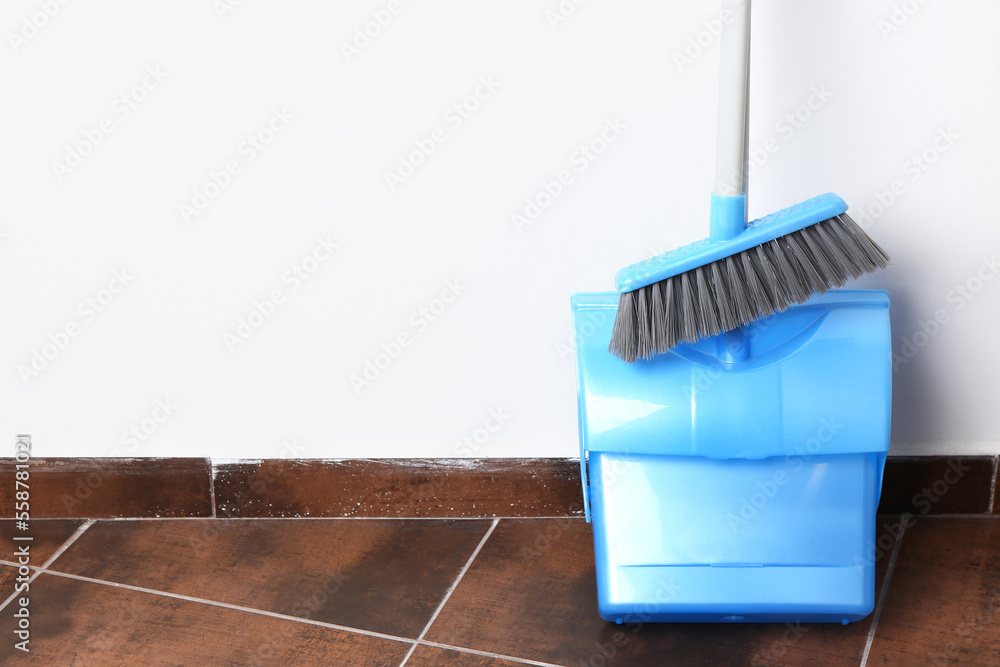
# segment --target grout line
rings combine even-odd
[[[209,482],[209,489],[211,513],[211,518],[217,518],[216,505],[216,500],[215,487],[214,483],[216,470],[215,464],[213,459],[209,458],[210,477]]]
[[[584,515],[527,516],[464,516],[458,517],[442,516],[328,516],[250,517],[215,517],[203,516],[143,517],[99,517],[100,521],[182,521],[209,520],[216,519],[228,521],[285,521],[298,520],[321,521],[350,520],[412,520],[435,521],[482,521],[505,520],[575,520],[584,521]],[[80,520],[84,517],[46,517],[34,519],[36,521]],[[956,515],[939,515],[943,516],[958,516]]]
[[[66,540],[54,554],[41,565],[40,570],[44,571],[60,556],[92,525],[95,523],[95,519],[88,519]]]
[[[499,519],[494,519],[492,523],[446,593],[431,617],[416,640],[402,660],[399,667],[404,667],[418,645],[423,639],[464,576],[499,523]]]
[[[963,514],[955,513],[953,514],[939,514],[911,515],[913,519],[917,519],[921,522],[927,520],[949,520],[958,519],[965,520],[972,519],[993,520],[1000,519],[1000,516],[995,516],[985,513]],[[885,515],[899,517],[900,515]]]
[[[321,627],[411,644],[416,643],[413,639],[335,624],[258,609],[174,593],[114,582],[68,573],[56,571],[45,571],[45,574],[91,583],[164,597],[255,614],[285,620],[298,622]]]
[[[39,576],[64,552],[94,523],[94,519],[89,519],[82,524],[41,566],[28,566],[33,572],[26,582],[29,585]],[[15,591],[0,604],[0,612],[17,597],[20,592],[15,586]],[[9,563],[14,566],[20,568],[21,564]]]
[[[143,517],[112,516],[93,519],[105,522],[148,521],[208,521],[212,520],[229,521],[361,521],[368,520],[433,521],[483,521],[504,520],[508,521],[559,520],[585,521],[583,515],[557,515],[553,516],[465,516],[461,517],[439,516],[296,516],[282,517],[221,517],[199,516]],[[976,513],[961,513],[923,514],[914,517],[921,520],[928,519],[1000,519],[1000,515],[994,517],[986,511]],[[87,520],[83,517],[53,517],[35,518],[34,521],[72,521]],[[879,516],[899,517],[902,513],[886,512]]]
[[[43,573],[55,576],[149,594],[219,607],[296,622],[304,623],[332,629],[416,645],[416,641],[412,639],[319,621],[225,603],[108,581],[58,571],[44,570],[38,566],[29,566],[34,572],[33,576],[29,579],[29,583]],[[523,664],[544,667],[560,667],[549,663],[434,642],[422,641],[424,645]],[[0,610],[16,597],[16,592],[0,606]],[[19,566],[15,563],[0,559],[0,565]]]
[[[0,604],[0,611],[4,610],[19,594],[20,592],[16,587],[14,592]],[[30,585],[37,577],[41,575],[43,571],[40,569],[36,569],[32,575],[28,579],[26,583],[30,586]]]
[[[998,469],[998,457],[994,456],[993,459],[993,471],[989,496],[989,501],[987,513],[989,514],[993,514],[994,508],[994,501],[997,481]]]
[[[894,546],[883,584],[873,616],[872,624],[869,631],[861,661],[860,667],[866,667],[875,636],[880,615],[886,599],[892,576],[902,542],[905,534],[906,527],[905,522],[900,524],[900,534]]]
[[[460,647],[435,642],[421,641],[421,645],[429,646],[449,650],[476,655],[509,661],[518,663],[543,667],[562,667],[553,663],[538,661],[472,649]]]
[[[29,584],[44,572],[50,575],[154,595],[214,606],[291,621],[298,622],[395,641],[412,644],[410,654],[420,644],[443,649],[540,667],[561,667],[555,664],[428,641],[420,641],[369,631],[261,610],[150,589],[77,575],[55,571],[45,571],[35,566],[30,566],[34,573],[29,579]],[[17,595],[17,591],[0,605],[0,610],[4,609]],[[0,564],[18,566],[8,561],[0,560]]]

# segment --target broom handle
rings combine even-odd
[[[720,73],[717,135],[716,180],[711,209],[710,237],[713,241],[733,238],[745,229],[747,218],[746,200],[748,168],[749,75],[750,25],[751,0],[723,0],[722,15],[725,20],[728,11],[734,19],[730,22],[723,21],[720,49]],[[719,336],[718,355],[720,360],[731,363],[744,361],[750,357],[751,337],[748,327],[740,327]]]
[[[710,238],[715,241],[733,238],[746,228],[746,186],[749,60],[751,0],[723,0],[722,16],[733,20],[723,22],[720,44],[720,68],[719,103],[717,121],[717,142],[716,171],[710,228]]]

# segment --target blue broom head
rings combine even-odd
[[[889,257],[847,214],[847,204],[835,194],[825,194],[745,224],[745,196],[713,197],[711,237],[621,269],[615,279],[620,298],[608,351],[625,361],[648,360],[682,343],[690,343],[742,327],[799,303],[888,265]]]
[[[747,223],[746,229],[733,238],[719,241],[712,241],[706,238],[631,265],[618,271],[615,278],[617,292],[630,292],[721,259],[734,255],[823,221],[846,213],[848,209],[846,202],[836,194],[827,193]]]

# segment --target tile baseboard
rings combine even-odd
[[[389,518],[580,517],[583,513],[578,459],[394,459],[217,461],[198,458],[40,458],[31,460],[31,518],[324,518],[347,517]],[[1000,513],[997,484],[997,456],[888,457],[879,512],[887,514],[939,515],[943,514],[982,515]],[[14,459],[0,459],[0,477],[9,483],[0,484],[0,518],[14,517]]]

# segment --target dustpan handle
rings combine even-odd
[[[750,11],[752,0],[723,0],[722,11],[723,25],[720,43],[720,74],[717,131],[716,175],[712,203],[710,238],[714,240],[733,238],[746,228],[746,191],[747,131],[749,88]]]

